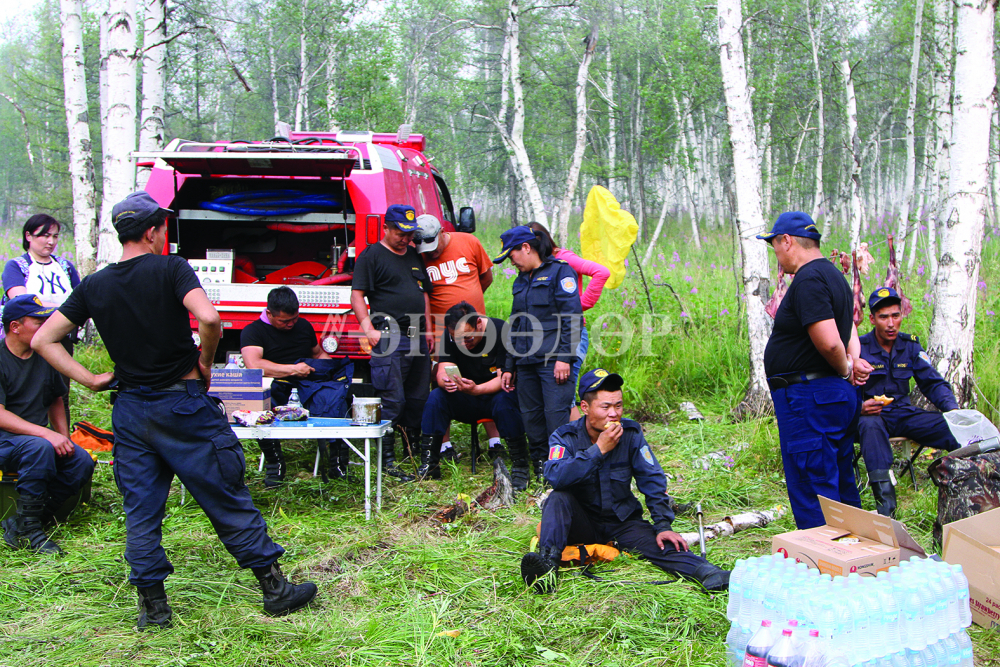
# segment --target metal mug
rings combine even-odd
[[[381,421],[381,398],[376,398],[354,397],[352,404],[352,423],[357,424],[379,424]]]

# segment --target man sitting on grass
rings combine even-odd
[[[597,368],[582,376],[579,387],[583,417],[556,430],[549,439],[549,457],[544,469],[545,480],[555,489],[544,503],[538,551],[526,553],[521,562],[522,579],[538,593],[551,592],[563,550],[569,544],[597,544],[615,541],[620,549],[641,555],[661,569],[696,581],[709,591],[727,590],[730,573],[691,553],[684,539],[670,528],[674,518],[667,492],[665,472],[655,458],[637,422],[623,418],[622,376]],[[653,524],[643,519],[642,506],[630,490],[633,477],[644,496]]]
[[[2,318],[5,338],[0,348],[0,467],[17,472],[17,514],[3,521],[3,539],[13,549],[27,548],[40,553],[59,554],[63,551],[44,531],[44,526],[64,502],[78,492],[93,472],[94,462],[89,454],[70,440],[63,400],[67,387],[61,375],[30,348],[32,338],[54,309],[44,307],[37,295],[23,294],[13,298],[4,306]]]

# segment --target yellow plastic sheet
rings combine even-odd
[[[627,271],[624,263],[637,237],[638,225],[633,215],[622,210],[617,200],[606,188],[596,185],[589,191],[584,212],[584,219],[580,231],[582,256],[586,259],[598,262],[608,268],[611,275],[604,288],[611,289],[619,287],[623,281]]]

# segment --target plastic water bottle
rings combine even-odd
[[[921,614],[923,618],[923,629],[926,636],[925,642],[929,645],[937,641],[939,632],[940,623],[937,617],[937,606],[934,591],[930,585],[929,576],[925,573],[921,573],[919,580],[915,585],[921,601]]]
[[[901,650],[900,651],[893,653],[890,658],[890,667],[910,667],[906,657],[905,651]]]
[[[928,574],[928,586],[932,592],[935,600],[935,615],[938,630],[936,639],[940,641],[946,638],[952,632],[949,627],[947,610],[948,606],[948,592],[945,585],[941,577],[935,570]]]
[[[299,397],[298,393],[297,388],[292,388],[287,404],[287,406],[292,407],[302,407]]]
[[[951,565],[952,569],[952,576],[956,583],[959,608],[959,620],[961,628],[966,628],[970,626],[972,621],[969,600],[969,586],[967,577],[966,577],[960,564]]]
[[[961,627],[959,613],[959,582],[955,577],[952,569],[947,563],[941,563],[942,567],[938,568],[945,590],[947,598],[947,604],[946,625],[950,634],[958,632]]]
[[[832,592],[835,596],[834,607],[837,611],[837,634],[834,639],[834,647],[844,653],[846,657],[851,658],[854,650],[855,622],[850,602],[846,598],[847,592],[845,587],[835,586]]]
[[[767,654],[766,667],[796,667],[798,658],[792,638],[793,634],[793,629],[787,628],[782,631],[782,635],[772,648]]]
[[[771,629],[771,621],[765,620],[761,622],[761,626],[753,636],[748,643],[744,655],[744,667],[766,667],[767,663],[767,656],[775,642]]]
[[[852,643],[850,656],[856,662],[864,662],[873,658],[872,651],[874,642],[878,633],[870,632],[870,611],[866,603],[867,602],[860,575],[855,573],[848,576],[846,596],[851,608],[851,614],[854,619],[854,636],[857,640]]]
[[[957,643],[961,651],[961,658],[960,667],[974,667],[974,662],[973,649],[971,639],[964,628],[956,634]]]
[[[819,637],[819,630],[814,629],[809,631],[808,636],[801,646],[801,667],[826,667],[826,657],[824,654],[824,648]]]
[[[751,606],[750,627],[756,627],[766,618],[764,612],[764,599],[765,595],[769,589],[772,576],[772,570],[766,571],[759,571],[758,575],[751,588]]]
[[[948,657],[943,640],[936,641],[928,647],[929,651],[933,656],[934,664],[938,667],[947,667],[948,661]]]
[[[883,644],[887,655],[900,652],[903,648],[900,636],[900,621],[899,608],[886,572],[879,572],[876,582],[876,589],[882,613],[881,631],[883,635]]]
[[[734,566],[730,579],[729,586],[727,606],[727,618],[732,621],[738,620],[739,616],[739,610],[742,594],[742,585],[747,563],[746,559],[738,559]]]
[[[905,587],[905,594],[901,617],[901,633],[904,644],[908,650],[916,652],[920,651],[927,646],[926,635],[924,631],[924,622],[922,611],[923,607],[916,586],[911,584]],[[910,658],[909,651],[906,657]]]
[[[952,634],[942,642],[947,658],[946,664],[950,667],[961,665],[961,649],[957,637],[957,633]]]
[[[759,561],[749,561],[746,566],[745,572],[742,578],[742,588],[738,616],[738,622],[743,627],[754,627],[751,622],[752,602],[752,592],[753,586],[760,574]]]
[[[908,648],[906,652],[906,656],[909,667],[928,667],[928,665],[922,651],[913,650]]]
[[[742,665],[742,656],[737,655],[737,647],[741,630],[738,624],[734,621],[731,625],[726,637],[727,653],[730,665],[734,667],[738,665]]]

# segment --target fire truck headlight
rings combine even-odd
[[[326,353],[330,354],[334,354],[337,350],[339,345],[338,340],[334,337],[330,336],[323,339],[322,344],[322,348]]]

